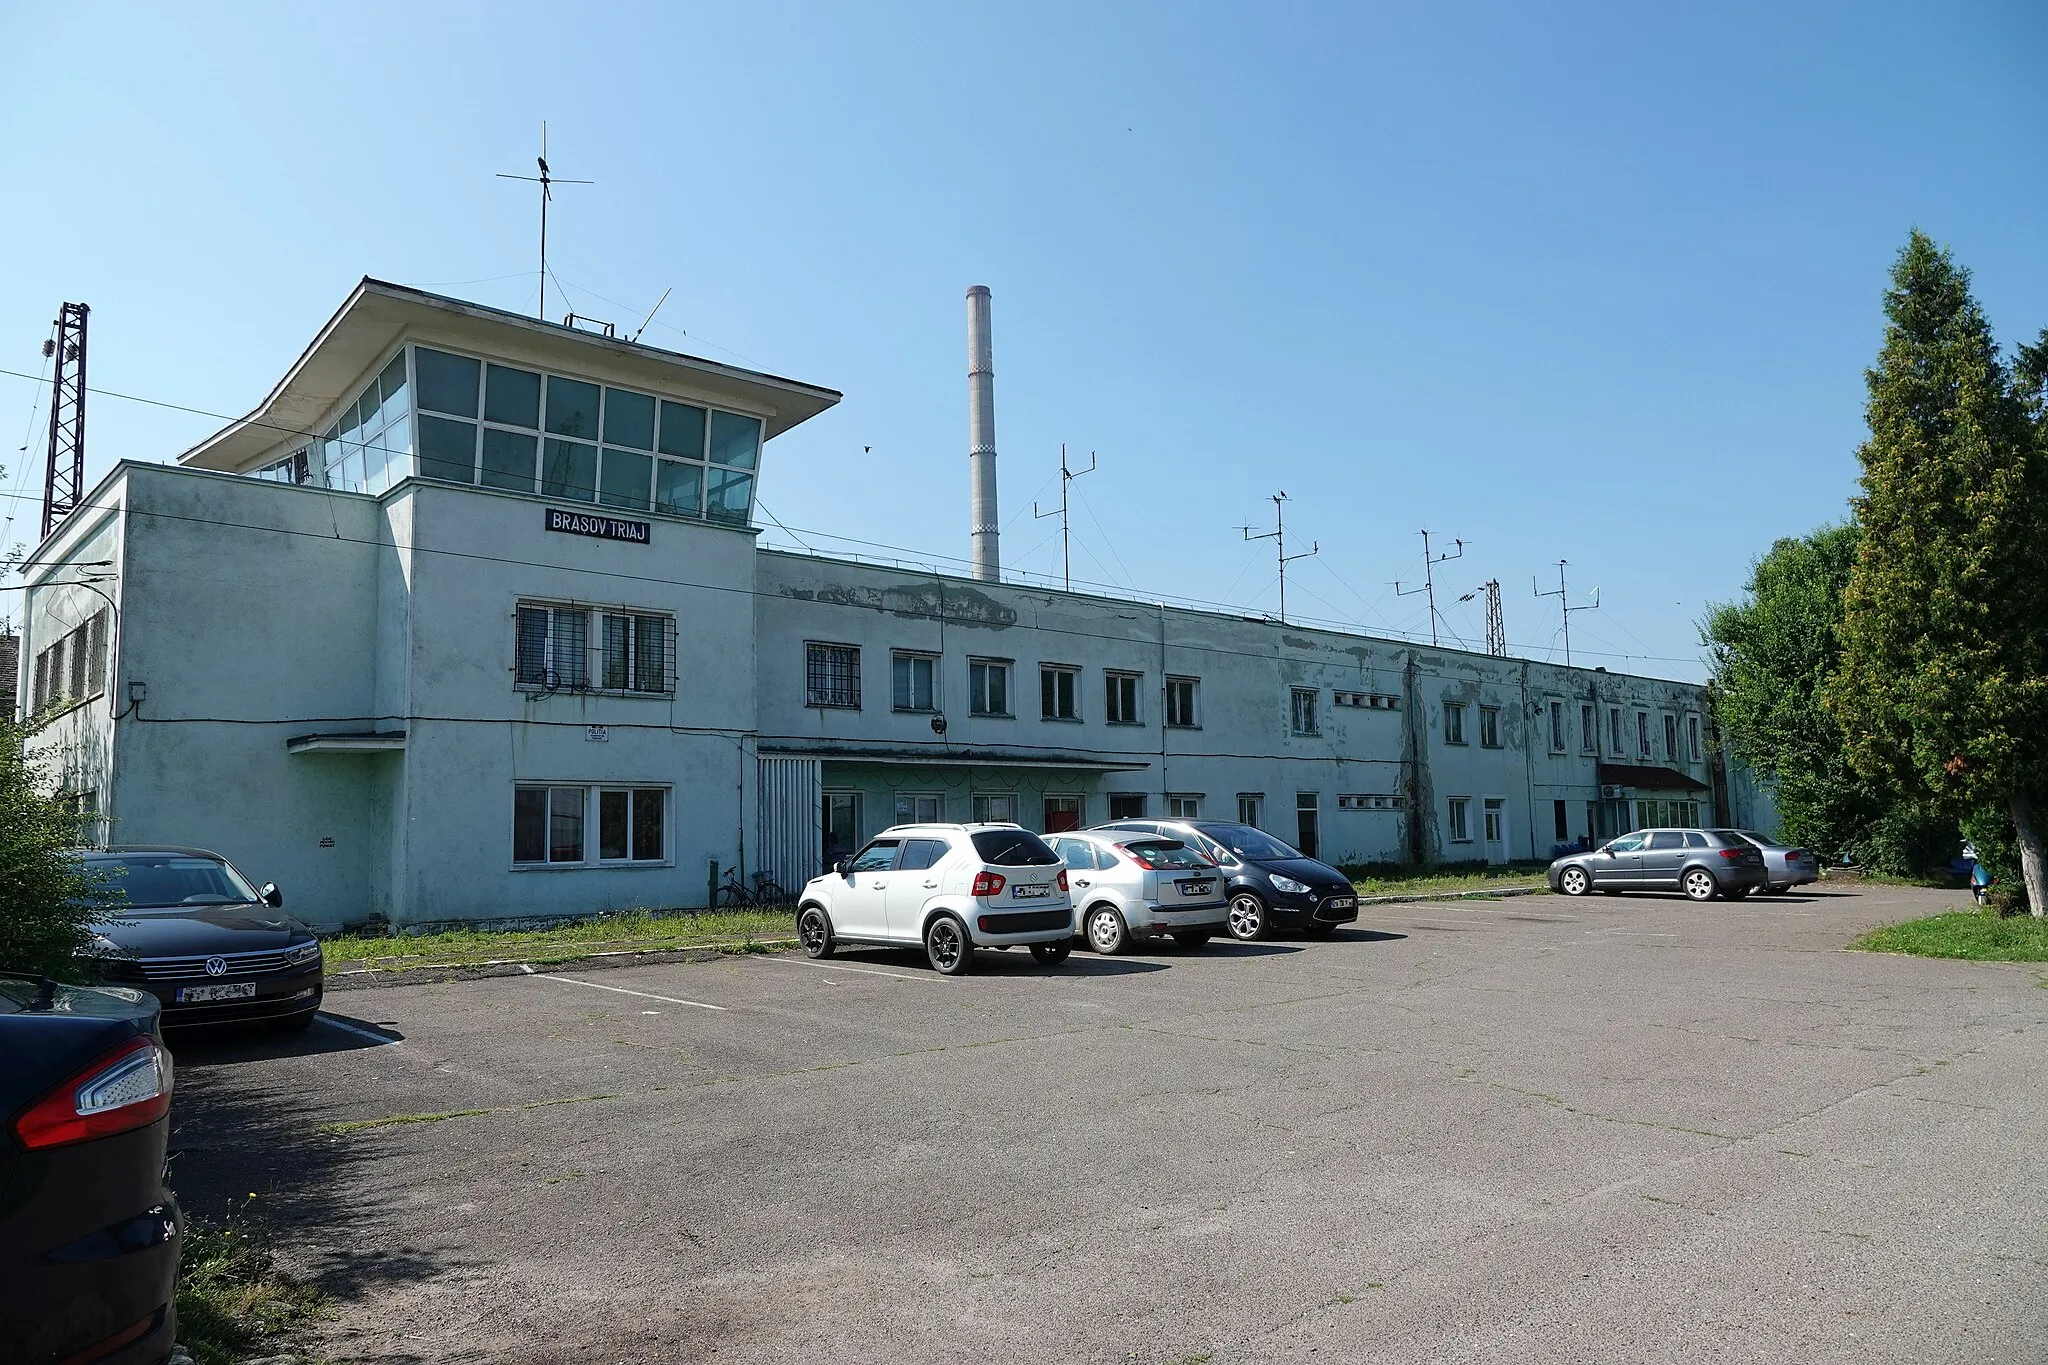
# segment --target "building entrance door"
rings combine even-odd
[[[1297,834],[1296,847],[1305,857],[1318,858],[1319,827],[1318,794],[1314,792],[1299,792],[1297,796]]]
[[[1501,865],[1509,861],[1506,803],[1505,798],[1485,798],[1483,802],[1483,828],[1485,861],[1490,865]]]

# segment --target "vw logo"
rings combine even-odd
[[[206,973],[210,976],[222,976],[228,971],[228,964],[225,958],[220,956],[208,957],[204,965]]]

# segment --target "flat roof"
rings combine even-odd
[[[274,388],[252,412],[178,456],[180,465],[242,473],[276,447],[313,434],[318,424],[362,383],[368,372],[402,336],[423,332],[422,339],[574,374],[593,374],[620,384],[691,395],[763,417],[766,437],[773,438],[838,403],[843,395],[828,388],[557,324],[365,276]]]

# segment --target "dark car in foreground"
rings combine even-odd
[[[1756,846],[1763,853],[1766,869],[1766,881],[1757,889],[1766,894],[1788,891],[1797,886],[1816,882],[1821,878],[1818,858],[1808,849],[1783,844],[1756,832],[1743,830],[1734,832],[1741,838]]]
[[[87,851],[80,855],[89,874],[112,898],[98,929],[105,977],[152,992],[162,1005],[164,1027],[253,1022],[294,1030],[310,1026],[320,1007],[324,990],[324,967],[320,942],[304,924],[282,913],[283,896],[273,883],[257,889],[220,855],[193,848],[137,847]]]
[[[1214,860],[1227,876],[1227,930],[1235,939],[1257,941],[1275,930],[1327,935],[1336,925],[1354,921],[1358,915],[1356,888],[1341,871],[1305,855],[1253,826],[1232,822],[1197,820],[1119,820],[1093,827],[1094,832],[1152,834],[1182,841]]]
[[[1734,830],[1650,829],[1624,834],[1591,851],[1570,853],[1551,862],[1547,875],[1551,889],[1575,897],[1597,890],[1608,895],[1629,891],[1681,891],[1696,902],[1722,897],[1738,900],[1765,883],[1764,854]]]
[[[149,993],[125,988],[65,986],[49,979],[0,975],[0,1360],[15,1365],[56,1365],[89,1361],[99,1365],[157,1365],[170,1357],[175,1331],[174,1295],[182,1219],[164,1178],[173,1067],[159,1035],[159,1005]]]

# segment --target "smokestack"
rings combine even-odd
[[[994,582],[1000,580],[1000,568],[990,309],[990,292],[986,286],[975,285],[967,292],[969,363],[972,577],[978,581]]]

